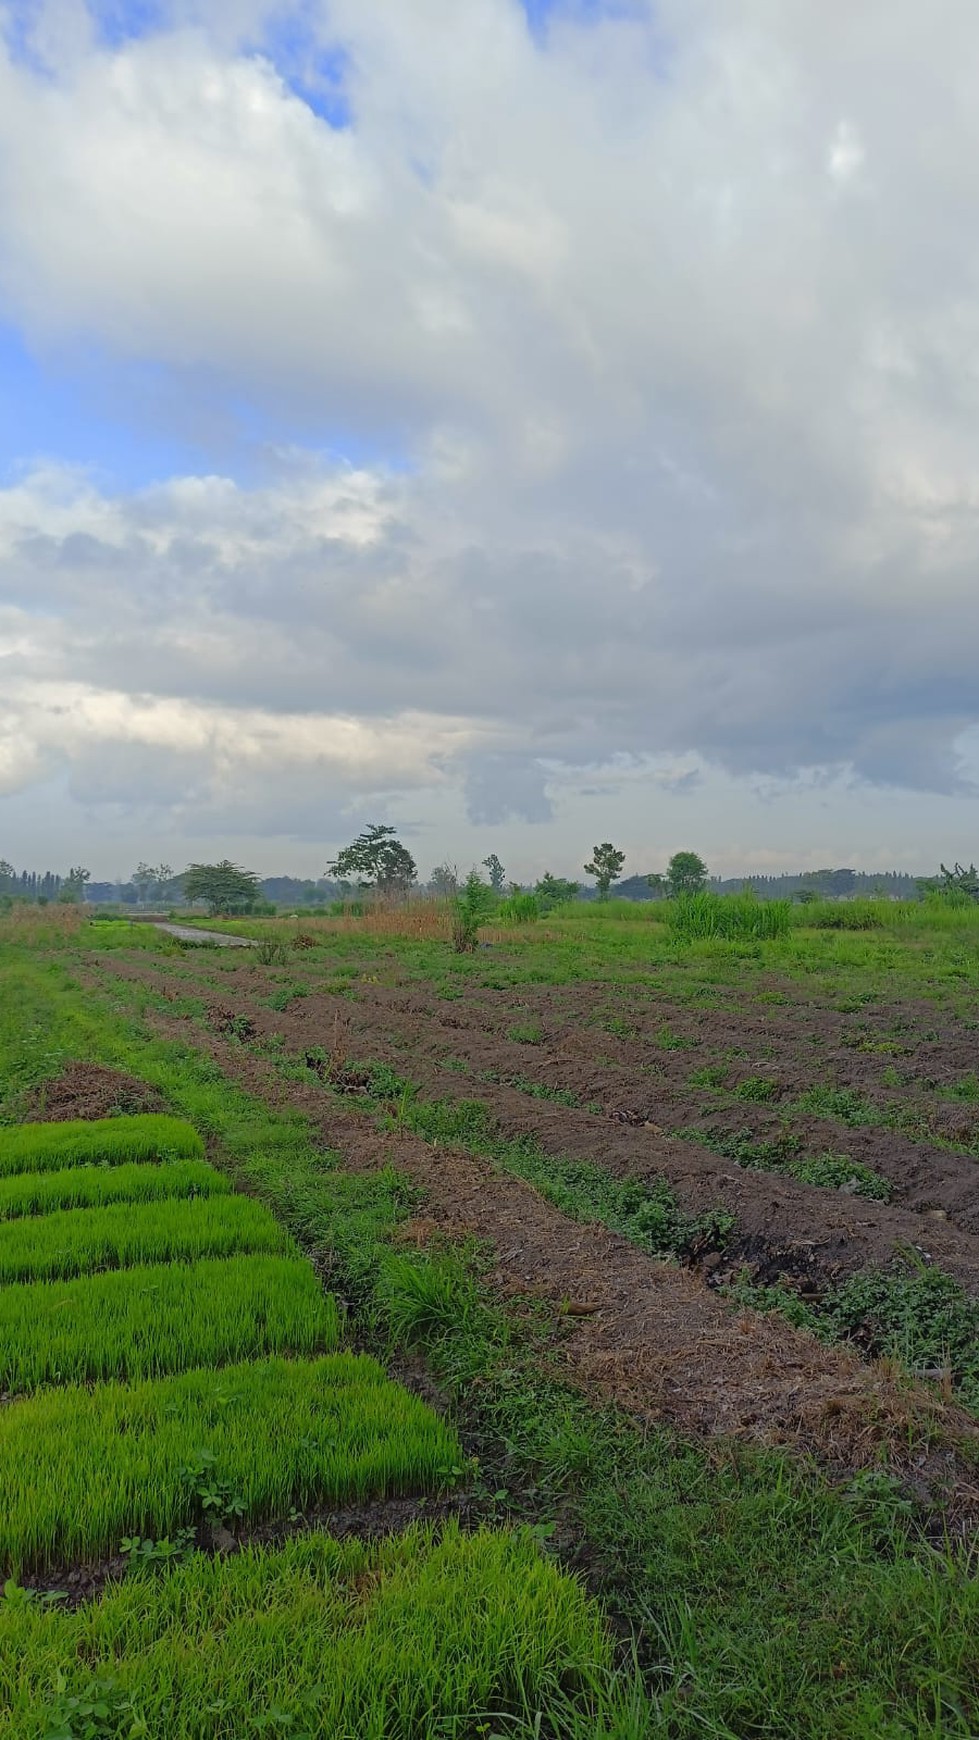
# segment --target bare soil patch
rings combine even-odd
[[[722,1435],[791,1446],[844,1468],[875,1466],[881,1454],[926,1489],[947,1482],[952,1458],[957,1486],[973,1500],[971,1460],[979,1441],[977,1425],[955,1403],[924,1386],[902,1382],[883,1364],[864,1364],[853,1351],[825,1346],[774,1317],[737,1309],[710,1289],[702,1275],[648,1257],[628,1241],[601,1226],[572,1222],[527,1184],[484,1160],[447,1147],[433,1148],[408,1132],[381,1132],[358,1101],[329,1094],[314,1074],[301,1081],[282,1075],[272,1062],[177,1015],[150,1016],[157,1030],[200,1046],[232,1078],[269,1101],[299,1108],[350,1169],[370,1171],[392,1163],[426,1191],[425,1219],[417,1234],[480,1239],[493,1251],[492,1282],[504,1296],[543,1299],[553,1306],[562,1331],[555,1344],[554,1362],[569,1380],[642,1416],[706,1436]],[[113,958],[107,970],[146,979],[146,966]],[[629,1141],[639,1132],[604,1123],[601,1134]],[[273,1012],[251,1005],[261,1029]],[[305,1030],[312,1015],[304,1003],[297,1017]],[[276,1013],[268,1028],[283,1031],[284,1015]]]
[[[621,1178],[666,1179],[689,1215],[721,1207],[737,1220],[724,1262],[711,1265],[715,1283],[747,1265],[754,1280],[767,1284],[783,1279],[817,1289],[870,1264],[883,1265],[908,1246],[942,1265],[972,1291],[979,1292],[979,1158],[949,1152],[880,1126],[849,1128],[810,1116],[795,1119],[802,1154],[842,1150],[895,1183],[895,1199],[887,1204],[802,1183],[781,1174],[743,1166],[668,1132],[699,1111],[704,1125],[762,1142],[779,1134],[778,1107],[692,1096],[685,1079],[712,1054],[657,1046],[645,1063],[619,1059],[621,1040],[589,1025],[588,1012],[609,1007],[609,987],[530,987],[537,997],[474,991],[478,1019],[467,1001],[445,1002],[424,991],[363,984],[355,999],[314,991],[279,1011],[268,1008],[269,980],[250,968],[235,973],[235,1008],[247,1013],[259,1038],[279,1035],[291,1055],[322,1054],[333,1060],[339,1044],[349,1060],[386,1062],[435,1098],[478,1098],[488,1106],[504,1137],[532,1136],[550,1155],[592,1161]],[[544,1029],[540,1044],[518,1043],[504,1035],[529,1009]],[[152,983],[169,996],[165,972],[141,961],[126,965],[115,959],[116,970]],[[695,1020],[708,1036],[714,1011],[698,1011]],[[668,1027],[672,1038],[689,1012],[679,1009]],[[560,994],[561,1021],[546,1014]],[[786,1026],[786,1009],[776,1008],[771,1018]],[[579,1105],[560,1104],[554,1094],[572,1095]],[[813,1085],[811,1070],[794,1085]]]

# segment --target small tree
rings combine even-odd
[[[535,885],[535,892],[539,900],[542,912],[549,911],[554,907],[574,899],[580,890],[580,884],[575,881],[553,876],[549,871]]]
[[[942,892],[963,894],[973,901],[979,900],[979,875],[974,864],[970,864],[967,869],[957,862],[950,871],[942,862],[940,869],[943,880],[941,887]]]
[[[477,870],[473,868],[467,877],[462,894],[458,897],[453,923],[453,945],[457,953],[473,953],[477,946],[479,925],[489,914],[495,905],[492,887],[480,877]]]
[[[585,873],[595,878],[599,900],[608,899],[610,887],[621,875],[625,860],[625,854],[608,842],[594,846],[592,861],[584,865]]]
[[[384,893],[403,892],[416,880],[417,870],[414,858],[396,837],[396,829],[387,825],[371,824],[327,866],[327,872],[342,880],[356,878],[361,888],[372,887]]]
[[[434,867],[429,878],[429,889],[432,894],[442,897],[454,897],[458,891],[458,873],[456,867],[445,862]]]
[[[648,875],[646,880],[655,898],[665,898],[669,892],[669,885],[665,875],[657,871]]]
[[[62,884],[59,890],[58,897],[59,902],[65,904],[78,904],[84,901],[85,891],[85,886],[90,879],[90,871],[86,868],[79,866],[71,868],[67,877]]]
[[[495,895],[502,896],[505,890],[506,878],[505,868],[496,854],[492,853],[482,861],[483,867],[487,869],[490,887]]]
[[[261,898],[260,879],[256,874],[241,868],[225,859],[214,865],[192,864],[181,878],[184,896],[189,903],[205,902],[211,916],[230,916],[250,911]]]
[[[688,851],[683,851],[672,855],[667,868],[667,881],[671,895],[675,898],[683,895],[697,893],[705,888],[708,875],[707,866],[697,853]]]

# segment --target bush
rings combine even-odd
[[[856,900],[842,902],[819,902],[805,907],[796,916],[796,922],[808,928],[847,931],[862,931],[884,927],[885,920],[879,902]]]

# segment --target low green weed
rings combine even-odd
[[[796,1103],[796,1109],[800,1112],[822,1117],[835,1119],[851,1128],[879,1125],[886,1121],[884,1113],[851,1088],[835,1088],[823,1085],[816,1085],[804,1093]]]
[[[779,1084],[771,1079],[759,1076],[749,1076],[734,1089],[735,1097],[748,1103],[767,1103],[778,1099],[780,1091]]]

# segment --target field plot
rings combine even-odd
[[[972,1740],[979,1730],[978,1591],[970,1545],[979,1516],[979,1098],[972,1061],[979,1024],[979,933],[971,913],[944,923],[880,908],[851,932],[807,927],[748,941],[686,940],[663,915],[575,912],[517,932],[489,931],[487,948],[465,957],[419,925],[310,921],[296,952],[281,920],[243,927],[276,941],[267,951],[173,953],[83,929],[50,953],[0,940],[0,965],[22,1014],[0,1014],[0,1119],[48,1101],[65,1117],[87,1091],[79,1057],[137,1081],[205,1134],[246,1196],[140,1195],[137,1174],[181,1165],[173,1150],[133,1160],[84,1152],[50,1165],[51,1197],[17,1196],[0,1232],[0,1342],[7,1294],[7,1391],[34,1390],[0,1410],[0,1475],[10,1499],[0,1549],[21,1574],[117,1551],[119,1534],[200,1533],[202,1493],[213,1489],[236,1529],[360,1494],[439,1491],[466,1473],[470,1509],[496,1525],[526,1520],[611,1608],[626,1645],[615,1663],[595,1613],[528,1536],[485,1535],[510,1567],[526,1561],[597,1631],[584,1651],[577,1618],[545,1663],[515,1620],[513,1660],[530,1661],[522,1699],[481,1679],[487,1732],[525,1737],[818,1740]],[[439,1559],[485,1550],[450,1529],[442,1543],[411,1534],[382,1548],[308,1538],[222,1562],[198,1557],[52,1620],[45,1658],[39,1612],[0,1613],[0,1674],[12,1711],[30,1708],[32,1683],[78,1651],[139,1713],[173,1709],[165,1734],[202,1736],[172,1664],[179,1640],[241,1591],[241,1692],[231,1675],[228,1735],[259,1684],[301,1733],[476,1736],[448,1677],[438,1711],[421,1719],[429,1669],[421,1657],[399,1705],[383,1676],[360,1680],[356,1639],[336,1627],[332,1595],[358,1560],[380,1626]],[[452,1426],[386,1379],[378,1364],[334,1350],[338,1320],[305,1321],[310,1341],[233,1287],[212,1325],[181,1305],[181,1285],[217,1296],[197,1275],[302,1264],[289,1242],[222,1256],[187,1238],[154,1255],[154,1226],[198,1225],[230,1203],[256,1208],[330,1266],[362,1345],[424,1364],[453,1406]],[[257,1589],[292,1615],[301,1607],[326,1660],[355,1664],[311,1718],[302,1665],[284,1694],[280,1660],[306,1661],[290,1617],[258,1638]],[[3,1239],[36,1227],[35,1264],[51,1249],[92,1253],[79,1271],[3,1269]],[[475,1572],[461,1672],[479,1660],[487,1612]],[[75,1166],[87,1192],[132,1168],[132,1196],[59,1196]],[[86,1244],[85,1217],[127,1218],[129,1243]],[[199,1659],[198,1698],[221,1671],[223,1633]],[[23,1034],[45,1031],[44,1065],[35,1068]],[[162,1274],[158,1322],[147,1291]],[[78,1329],[58,1328],[62,1297]],[[75,1221],[68,1238],[39,1228]]]

